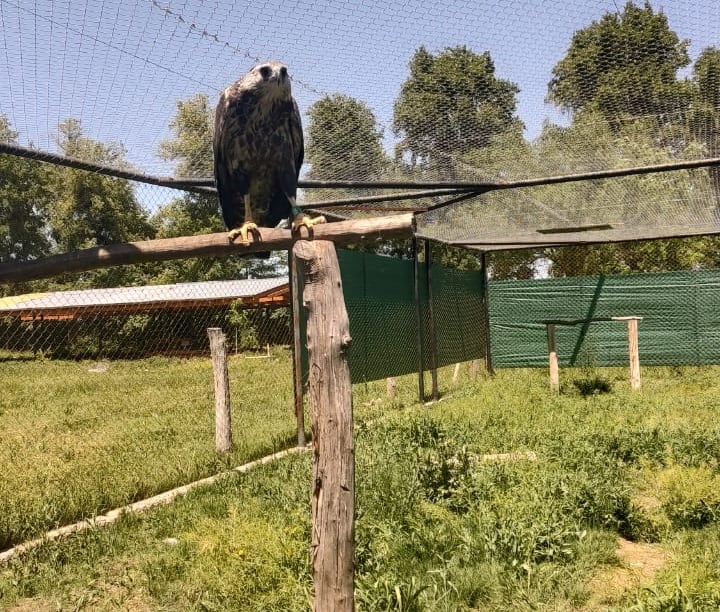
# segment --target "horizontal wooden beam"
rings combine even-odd
[[[277,250],[289,250],[296,236],[292,236],[289,230],[282,229],[260,228],[255,240],[246,246],[238,241],[230,242],[226,232],[219,233],[117,244],[85,249],[22,262],[8,262],[0,264],[0,283],[17,282],[50,277],[64,273],[78,272],[113,266],[196,257],[220,256],[233,254],[240,255]],[[404,214],[315,225],[310,231],[301,227],[300,238],[307,239],[329,240],[339,244],[362,243],[389,238],[410,238],[414,230],[413,214]]]

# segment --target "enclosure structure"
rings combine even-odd
[[[113,6],[108,0],[88,3],[54,2],[49,6],[2,3],[7,71],[2,74],[0,140],[4,238],[0,255],[0,281],[7,296],[45,290],[37,280],[62,274],[62,283],[99,287],[144,285],[153,280],[241,276],[250,266],[234,257],[273,247],[286,251],[293,245],[290,235],[276,228],[262,231],[263,243],[243,250],[212,231],[219,231],[210,155],[212,107],[219,91],[258,60],[278,55],[290,65],[295,96],[306,113],[307,156],[301,177],[301,206],[339,220],[313,237],[357,242],[385,254],[414,255],[416,327],[432,336],[431,348],[442,339],[433,323],[439,312],[420,309],[419,241],[432,242],[439,257],[456,267],[483,267],[493,278],[537,276],[578,277],[609,272],[717,268],[716,241],[670,242],[665,240],[720,234],[720,128],[720,65],[718,12],[712,2],[614,6],[601,1],[504,4],[501,9],[471,11],[463,4],[385,6],[300,2],[269,22],[259,6],[193,2]],[[635,308],[612,316],[638,315],[651,328],[651,312]],[[524,323],[529,328],[560,315],[547,313]],[[419,371],[427,367],[421,342],[415,355]],[[299,27],[317,34],[306,38],[286,35]],[[215,267],[185,263],[213,257]],[[482,304],[492,322],[492,294]],[[109,267],[108,275],[83,273]],[[430,367],[438,366],[437,355],[430,351]],[[414,250],[397,240],[415,239]],[[367,231],[379,219],[384,230]],[[160,270],[141,265],[162,262]]]

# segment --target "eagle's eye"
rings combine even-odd
[[[272,72],[271,68],[268,66],[261,66],[259,69],[261,75],[263,79],[267,79],[271,76]]]
[[[283,66],[280,71],[282,78],[286,78],[288,74],[287,72],[287,68]]]

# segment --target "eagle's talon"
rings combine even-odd
[[[303,225],[309,229],[314,225],[319,224],[326,223],[326,220],[324,216],[320,216],[313,218],[303,214],[298,216],[292,221],[291,228],[292,232],[298,232]]]
[[[247,234],[256,234],[258,230],[257,228],[257,224],[250,222],[245,222],[241,227],[232,229],[228,234],[228,238],[230,242],[234,242],[239,235],[241,238],[241,243],[245,245],[249,245],[251,241],[250,241]]]

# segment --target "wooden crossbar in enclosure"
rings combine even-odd
[[[546,327],[547,337],[550,386],[553,391],[559,391],[559,365],[556,342],[555,331],[555,326],[572,326],[580,324],[588,324],[593,322],[614,321],[626,321],[628,326],[628,350],[630,369],[630,382],[632,390],[638,390],[641,386],[638,332],[638,322],[642,320],[643,316],[615,316],[611,317],[597,317],[572,320],[562,319],[546,320],[542,321]]]

